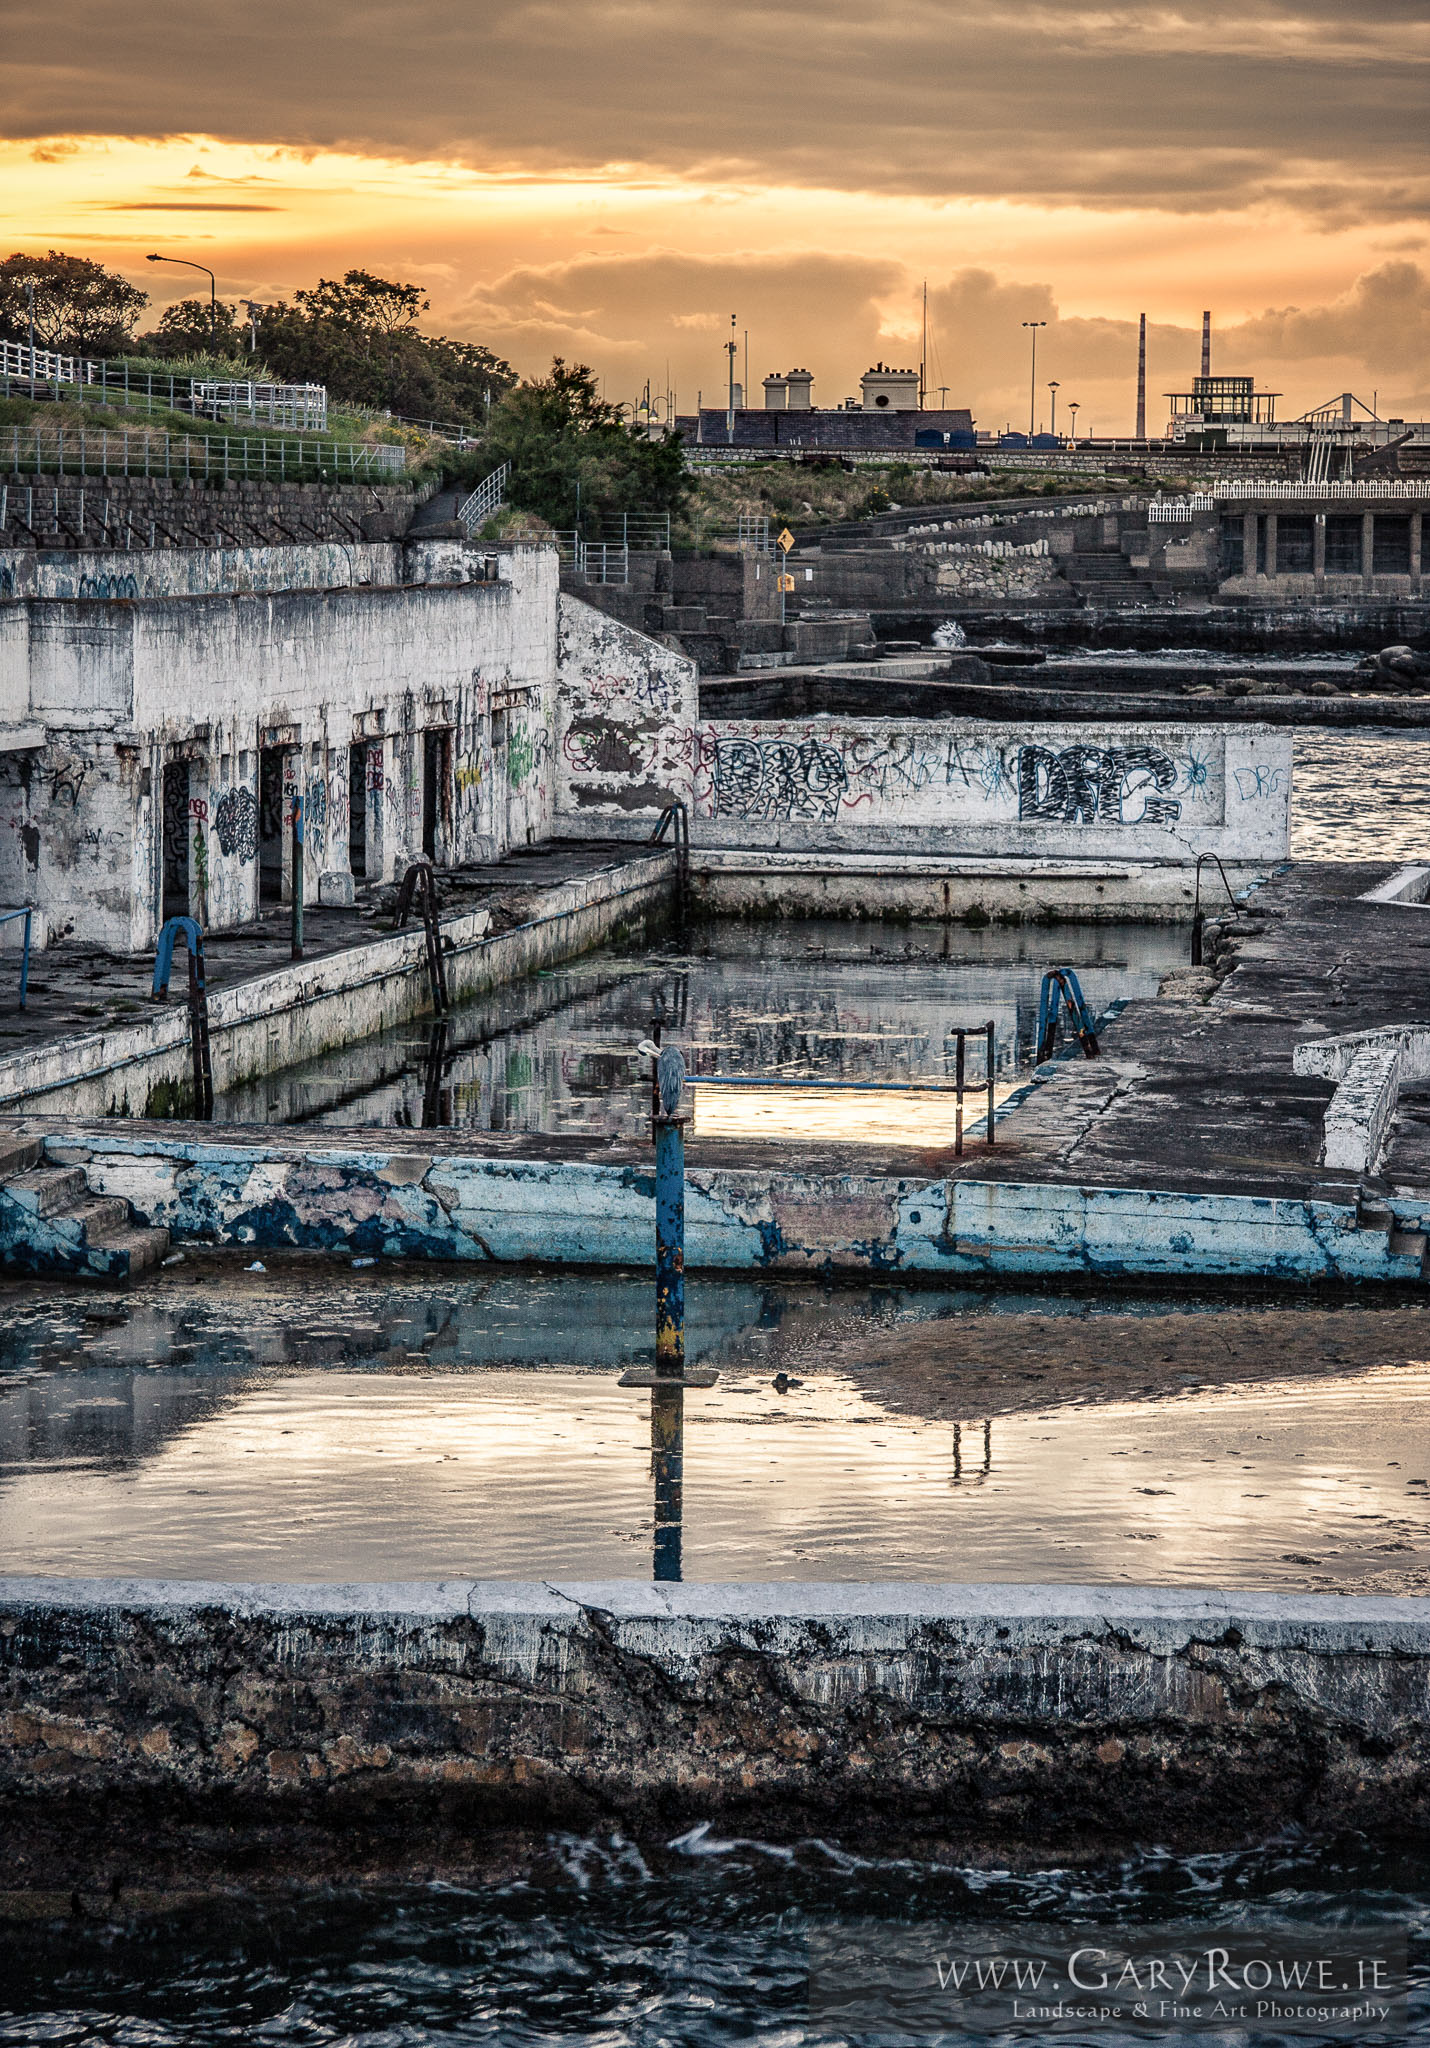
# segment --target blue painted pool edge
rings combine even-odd
[[[693,1164],[687,1170],[687,1270],[884,1274],[929,1281],[998,1276],[1203,1277],[1420,1283],[1419,1259],[1391,1253],[1386,1233],[1358,1229],[1353,1205],[1315,1199],[1034,1182],[803,1173],[793,1165],[777,1173]],[[84,1165],[92,1193],[124,1198],[141,1222],[166,1226],[176,1241],[266,1250],[290,1247],[385,1258],[646,1267],[654,1262],[654,1174],[643,1165],[450,1154],[410,1147],[342,1147],[278,1141],[265,1145],[94,1127],[45,1139],[50,1159]]]

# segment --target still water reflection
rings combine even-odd
[[[715,1387],[680,1394],[663,1410],[604,1371],[495,1359],[440,1365],[419,1349],[407,1360],[308,1366],[125,1364],[33,1376],[0,1395],[0,1541],[12,1572],[258,1580],[639,1577],[680,1573],[693,1580],[1057,1580],[1269,1587],[1375,1585],[1385,1571],[1430,1584],[1430,1463],[1412,1448],[1430,1440],[1430,1366],[1389,1367],[1316,1382],[1190,1389],[1170,1399],[1056,1407],[996,1418],[912,1414],[881,1400],[879,1367],[784,1374],[762,1358],[758,1328],[747,1330]]]
[[[1006,1092],[1032,1065],[1040,977],[1050,964],[1075,966],[1094,1012],[1121,998],[1155,993],[1162,975],[1189,957],[1185,927],[1113,926],[970,930],[960,926],[901,927],[862,920],[723,921],[648,945],[606,948],[493,992],[435,1025],[425,1021],[391,1030],[219,1096],[219,1120],[369,1124],[648,1136],[649,1068],[636,1052],[657,1009],[681,1044],[692,1073],[906,1083],[953,1080],[958,1029],[995,1020],[999,1090]],[[970,1079],[980,1086],[985,1070],[980,1046],[973,1045]]]

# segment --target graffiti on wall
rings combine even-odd
[[[1183,814],[1178,788],[1194,802],[1214,802],[1210,760],[1192,755],[1182,770],[1167,751],[1153,745],[1051,747],[1017,740],[1009,744],[922,732],[877,732],[834,739],[807,732],[789,737],[705,733],[695,741],[694,792],[697,807],[707,815],[774,820],[833,820],[843,811],[902,803],[942,788],[961,789],[981,804],[1014,806],[1019,821],[1092,827],[1147,825],[1170,829]],[[619,766],[585,738],[572,765],[596,770]]]
[[[518,790],[545,767],[551,751],[551,737],[547,729],[515,725],[509,733],[506,750],[507,777],[512,789]]]
[[[756,818],[834,820],[850,784],[842,754],[834,744],[810,737],[803,740],[761,740],[726,737],[713,742],[711,768],[714,814]]]
[[[224,858],[236,858],[242,866],[257,857],[257,803],[253,793],[248,787],[238,786],[225,789],[218,799],[214,816],[214,831]]]
[[[1144,746],[1117,747],[1073,746],[1056,753],[1043,746],[1025,745],[1019,749],[1018,772],[1019,819],[1087,825],[1147,823],[1169,827],[1181,816],[1181,802],[1162,793],[1175,787],[1178,772],[1171,758],[1159,748]]]

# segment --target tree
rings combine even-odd
[[[557,356],[547,378],[523,383],[507,394],[494,409],[482,445],[483,460],[492,469],[507,461],[511,466],[510,501],[517,509],[535,513],[557,529],[581,528],[592,538],[623,512],[680,513],[689,494],[679,436],[667,433],[656,439],[626,424],[617,408],[602,401],[594,373],[584,364],[569,365]]]
[[[71,353],[101,355],[117,353],[124,347],[149,296],[97,262],[51,250],[44,258],[16,253],[0,262],[0,331],[6,339],[26,341],[29,329],[29,285],[33,283],[34,329],[37,346]]]
[[[187,298],[172,304],[161,315],[156,328],[138,337],[136,344],[157,357],[211,356],[232,357],[240,353],[247,345],[247,325],[240,325],[237,308],[218,301],[212,308],[209,299]]]

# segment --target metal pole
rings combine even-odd
[[[963,1110],[965,1079],[965,1063],[966,1043],[964,1030],[958,1029],[956,1036],[956,1119],[955,1156],[961,1156],[963,1151]]]
[[[27,280],[28,320],[28,333],[30,356],[30,395],[32,403],[36,397],[34,310],[34,279],[31,275]]]
[[[293,802],[292,827],[292,890],[291,957],[297,961],[304,957],[303,900],[304,892],[304,844],[303,799],[301,792],[295,791]]]
[[[655,1120],[656,1180],[656,1372],[661,1379],[683,1380],[685,1371],[684,1294],[684,1230],[685,1214],[684,1119],[662,1116]]]
[[[1030,438],[1035,432],[1036,402],[1036,342],[1038,329],[1047,325],[1047,321],[1023,321],[1024,330],[1031,330],[1032,348],[1032,359],[1030,379]]]
[[[995,1080],[995,1020],[989,1019],[987,1026],[986,1072],[987,1086],[987,1143],[991,1148],[995,1141],[995,1107],[994,1102]]]

